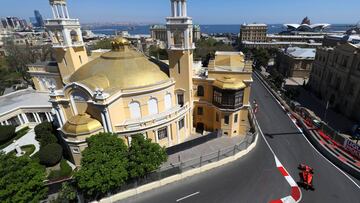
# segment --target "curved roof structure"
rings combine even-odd
[[[290,31],[309,31],[311,32],[316,31],[320,31],[324,29],[329,27],[330,25],[331,24],[321,23],[319,24],[310,24],[312,25],[304,24],[284,24],[285,27]]]
[[[159,66],[141,53],[131,48],[122,40],[118,40],[118,42],[123,44],[118,45],[113,43],[115,49],[102,55],[98,58],[84,65],[70,77],[69,82],[74,82],[82,84],[94,91],[99,88],[110,94],[116,93],[118,91],[126,89],[132,89],[161,84],[170,80],[169,76],[161,70]]]

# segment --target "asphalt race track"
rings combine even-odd
[[[262,203],[281,198],[290,195],[290,186],[278,171],[275,165],[274,157],[261,135],[259,136],[258,143],[255,149],[242,158],[234,162],[202,174],[197,175],[175,183],[127,199],[121,202],[138,203],[199,202],[209,203],[214,202],[218,203],[243,202]],[[299,163],[306,163],[313,167],[315,171],[314,180],[315,191],[308,191],[302,190],[302,198],[301,202],[323,202],[360,203],[360,189],[342,173],[324,158],[311,146],[270,94],[261,84],[255,76],[252,88],[252,100],[256,99],[259,105],[259,110],[257,117],[260,126],[267,140],[277,156],[292,177],[297,181],[300,179],[297,167]]]
[[[317,152],[307,141],[292,122],[279,105],[266,89],[262,85],[256,77],[254,77],[254,82],[252,88],[252,99],[256,99],[259,105],[259,110],[257,117],[260,126],[266,138],[277,156],[284,166],[296,181],[300,181],[299,172],[297,168],[299,163],[304,163],[309,165],[314,168],[314,183],[315,191],[308,191],[302,190],[302,202],[350,202],[360,202],[360,189],[343,174]]]

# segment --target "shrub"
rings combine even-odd
[[[36,140],[38,137],[39,136],[40,136],[45,133],[46,134],[51,133],[53,132],[53,128],[52,124],[48,122],[43,122],[45,123],[42,123],[36,126],[34,129],[36,136]]]
[[[53,128],[52,124],[48,122],[44,122],[36,126],[34,130],[36,135],[35,139],[40,142],[41,147],[43,147],[49,144],[55,143],[57,142],[57,138],[56,137],[53,133]]]
[[[16,133],[15,132],[15,128],[16,130],[15,126],[0,126],[0,143],[3,143],[15,137]]]
[[[57,164],[61,160],[62,156],[63,149],[62,148],[59,144],[55,143],[51,144],[50,144],[41,148],[39,152],[39,157],[40,163],[46,166],[53,166]]]
[[[46,146],[50,144],[57,143],[57,139],[54,134],[48,133],[50,134],[44,134],[42,135],[40,140],[38,140],[40,143],[41,147],[42,147]]]

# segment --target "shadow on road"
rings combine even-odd
[[[287,132],[285,133],[266,133],[264,134],[265,136],[273,139],[275,137],[273,136],[288,135],[298,135],[296,134],[301,135],[303,134],[300,132]]]

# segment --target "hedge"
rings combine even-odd
[[[0,143],[4,143],[11,139],[15,137],[16,133],[15,134],[16,127],[14,126],[0,126]]]
[[[50,144],[41,148],[40,147],[39,156],[40,163],[48,167],[56,165],[61,160],[62,156],[63,149],[62,148],[59,144],[55,143],[51,144]]]

